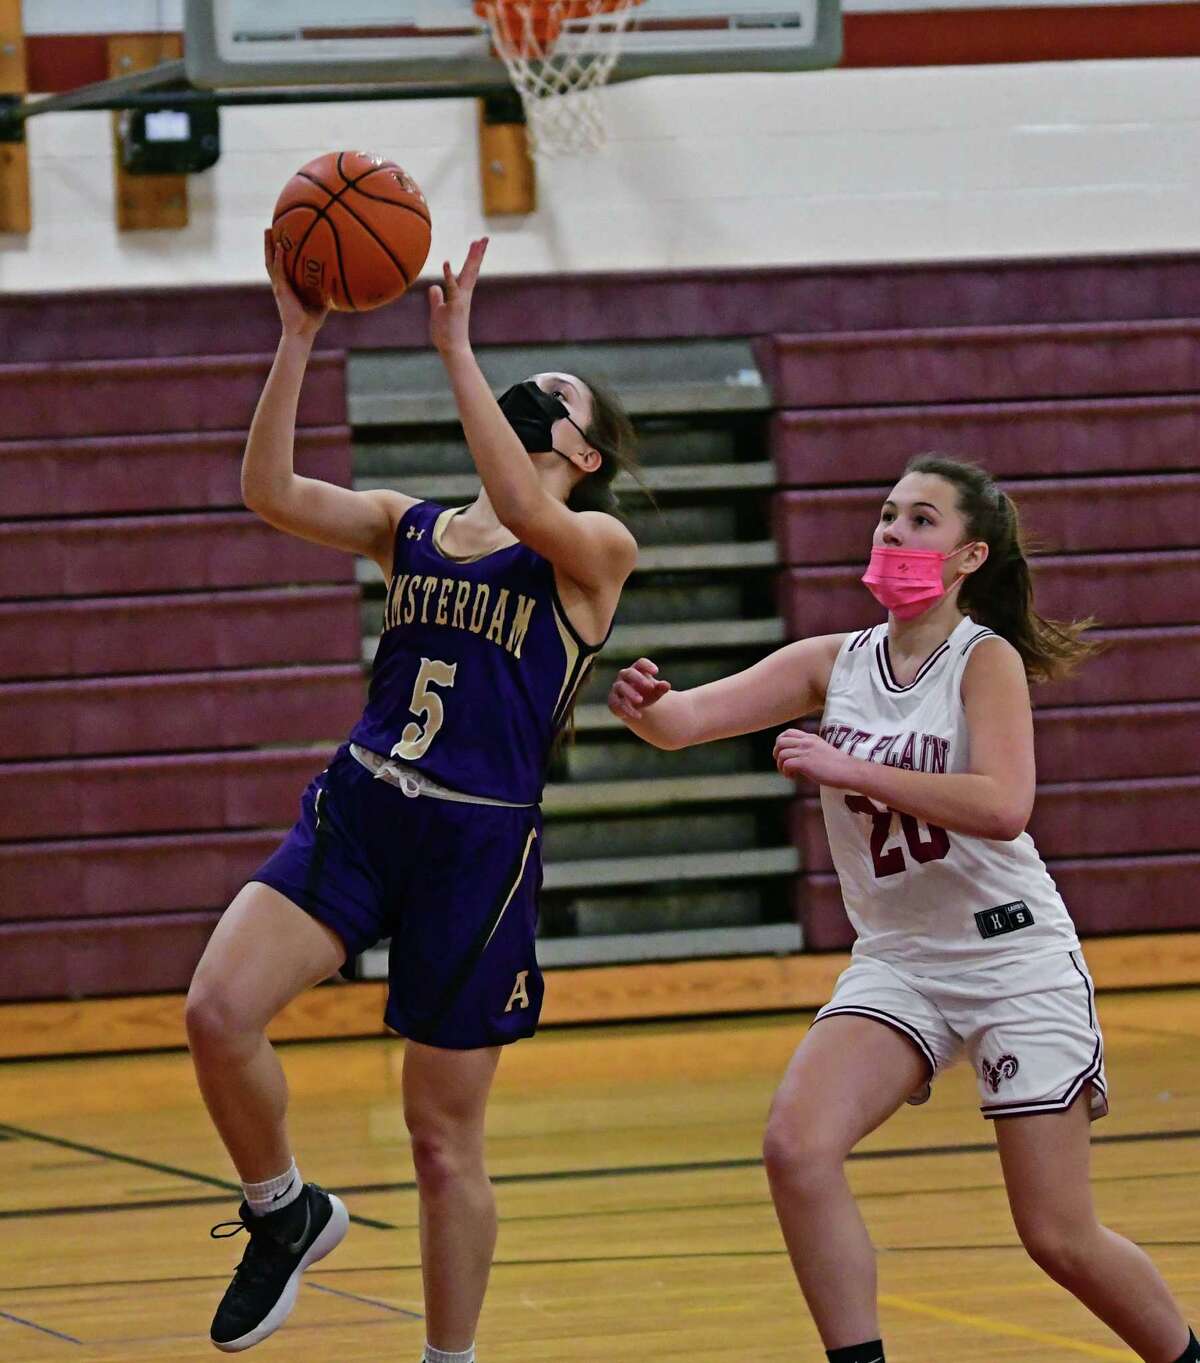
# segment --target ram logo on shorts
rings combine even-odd
[[[1005,1079],[1009,1079],[1015,1076],[1020,1068],[1018,1058],[1010,1054],[1004,1054],[994,1063],[985,1058],[981,1059],[981,1066],[984,1078],[993,1092],[998,1092],[1000,1085]]]

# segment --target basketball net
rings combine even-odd
[[[622,36],[639,0],[476,0],[475,9],[489,24],[492,42],[523,102],[532,151],[541,156],[567,155],[596,150],[604,144],[607,135],[598,91],[607,81],[619,56]]]

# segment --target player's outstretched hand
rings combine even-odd
[[[309,308],[296,293],[287,277],[282,246],[276,241],[271,229],[266,229],[264,235],[265,260],[282,326],[285,334],[307,337],[315,336],[331,310],[328,303],[320,308]]]
[[[844,782],[847,762],[851,760],[818,736],[796,729],[789,729],[779,734],[774,747],[774,761],[780,773],[792,780],[807,779],[822,785],[841,786]]]
[[[608,704],[611,712],[619,718],[637,720],[643,716],[647,708],[656,702],[671,689],[670,682],[658,678],[658,666],[649,659],[643,658],[619,672],[610,690]]]
[[[447,260],[443,264],[443,283],[429,288],[430,337],[435,348],[443,355],[470,348],[469,319],[473,290],[477,281],[488,243],[487,237],[472,241],[462,270],[456,276]]]

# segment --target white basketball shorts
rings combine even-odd
[[[856,956],[839,978],[831,1001],[819,1011],[815,1021],[846,1014],[871,1018],[907,1036],[929,1064],[929,1080],[907,1101],[918,1104],[928,1099],[932,1080],[964,1052],[977,1073],[983,1115],[988,1118],[1065,1111],[1087,1086],[1092,1121],[1108,1113],[1102,1038],[1096,1015],[1093,983],[1080,951],[1068,951],[936,977],[919,976],[867,955]]]

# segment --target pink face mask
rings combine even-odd
[[[947,591],[942,582],[941,564],[971,545],[967,544],[945,554],[933,550],[907,549],[884,546],[873,546],[868,569],[861,579],[876,599],[898,619],[908,620],[924,612],[944,596]]]

